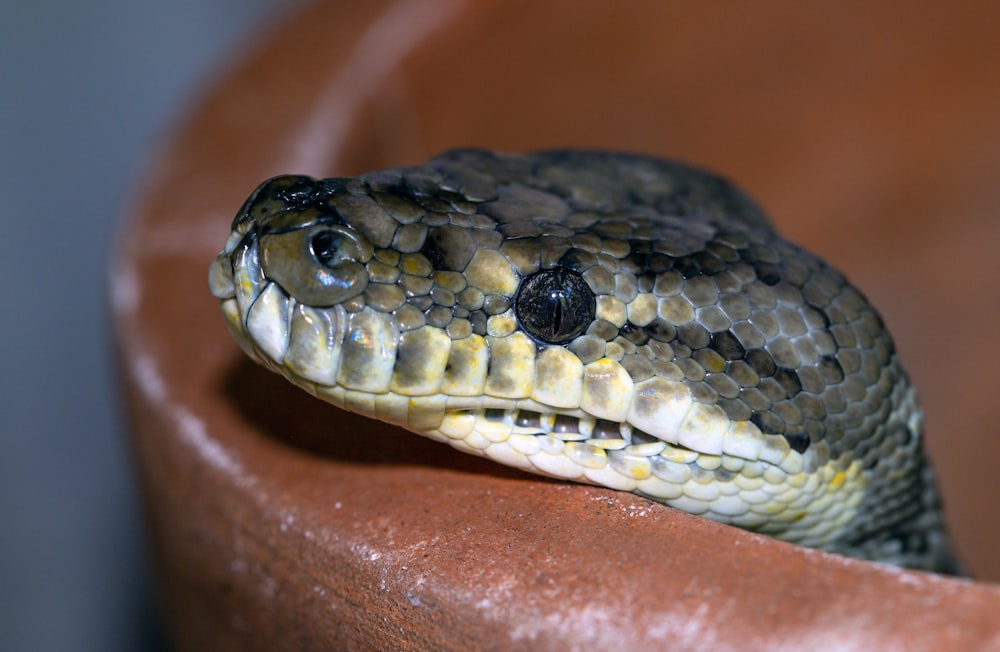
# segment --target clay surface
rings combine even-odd
[[[470,2],[325,3],[310,7],[248,51],[174,131],[148,170],[112,263],[112,297],[116,334],[165,605],[178,649],[638,649],[981,648],[1000,645],[1000,589],[987,581],[1000,577],[1000,532],[990,515],[1000,490],[991,372],[997,355],[989,334],[1000,316],[994,246],[999,235],[1000,73],[996,71],[995,8],[959,11],[928,2],[896,8],[859,2],[806,12],[793,3],[735,9],[649,4]],[[782,232],[843,268],[883,312],[927,408],[928,445],[939,472],[958,551],[980,582],[949,579],[859,562],[796,547],[689,516],[634,496],[520,474],[322,404],[245,359],[230,336],[207,288],[206,271],[239,204],[260,180],[277,173],[346,174],[418,161],[459,144],[513,150],[580,145],[646,151],[694,161],[732,176],[770,211]]]

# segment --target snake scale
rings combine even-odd
[[[351,178],[275,177],[256,189],[236,215],[225,248],[212,264],[208,280],[231,329],[247,354],[323,400],[507,465],[549,476],[629,491],[686,511],[807,546],[922,569],[953,571],[934,480],[922,451],[922,418],[914,391],[878,314],[844,276],[812,254],[777,236],[755,204],[726,180],[680,163],[645,156],[593,151],[551,151],[517,155],[465,149],[446,152],[420,166],[382,170]]]

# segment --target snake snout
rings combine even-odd
[[[260,184],[245,201],[234,217],[231,230],[243,234],[266,223],[275,217],[291,209],[300,208],[320,201],[327,195],[331,180],[321,181],[304,175],[280,175],[272,178]]]

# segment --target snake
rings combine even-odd
[[[326,402],[515,468],[546,476],[634,493],[671,507],[796,544],[910,568],[955,573],[933,472],[923,449],[923,413],[884,322],[858,289],[825,261],[779,236],[757,204],[726,179],[685,163],[646,155],[588,150],[561,150],[514,154],[471,148],[447,151],[418,166],[389,168],[352,177],[277,176],[259,185],[238,211],[223,249],[210,265],[209,285],[236,340],[251,358]]]

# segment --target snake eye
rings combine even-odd
[[[364,265],[373,255],[372,247],[363,237],[346,227],[339,225],[317,224],[310,226],[262,236],[260,242],[263,271],[267,277],[274,281],[299,302],[316,307],[327,307],[343,302],[363,292],[368,284],[367,273]]]
[[[595,296],[579,273],[558,267],[537,272],[523,279],[515,299],[515,311],[517,319],[528,334],[537,339],[550,344],[560,344],[570,341],[585,331],[595,317]]]

